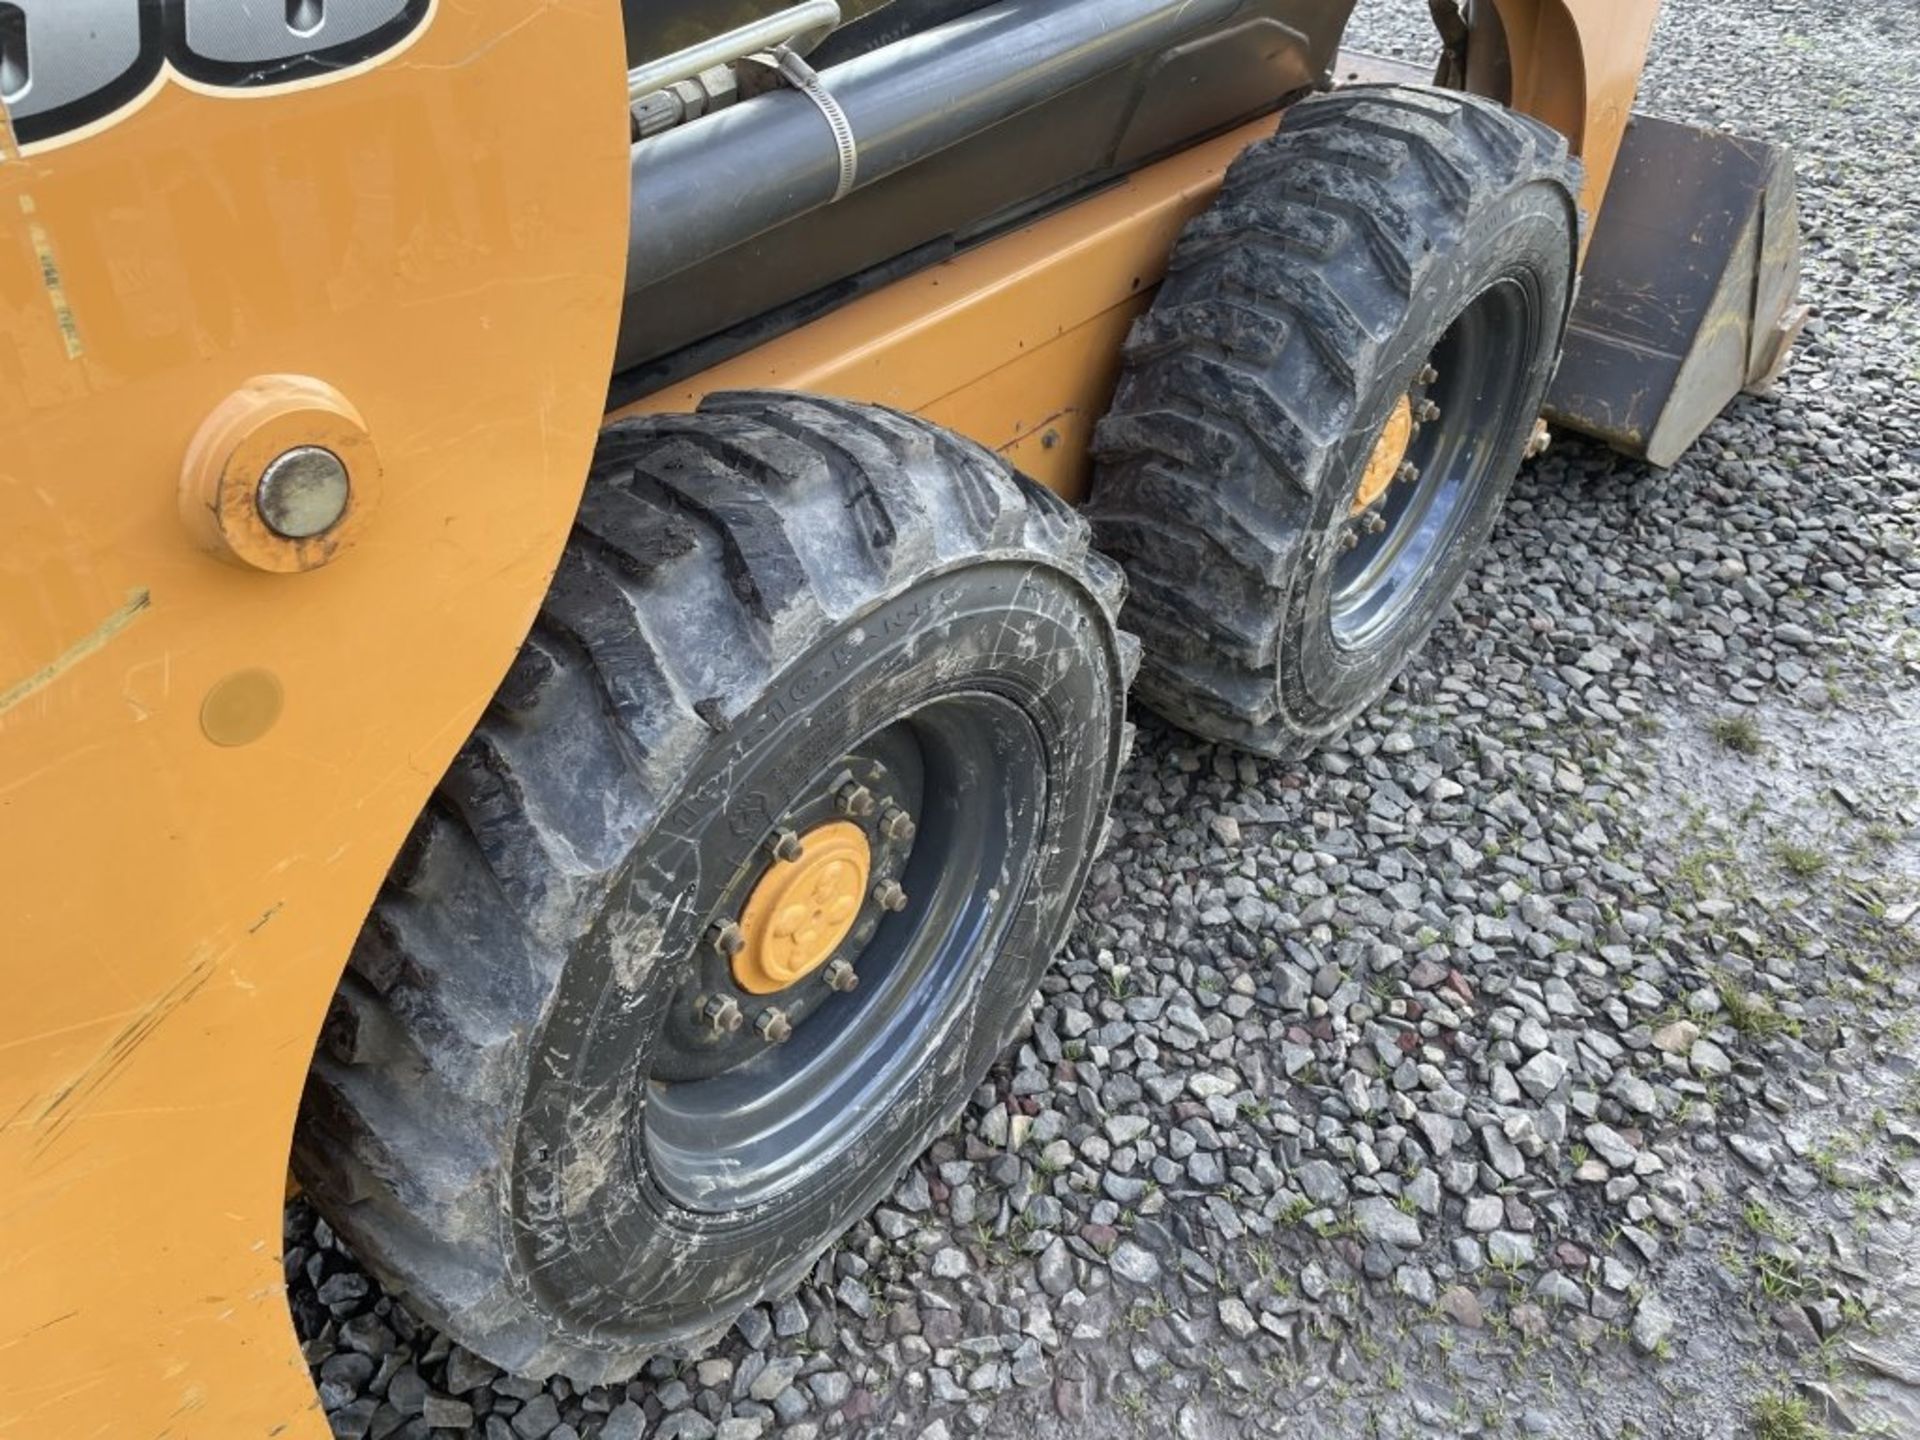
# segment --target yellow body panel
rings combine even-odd
[[[497,683],[539,603],[577,503],[600,411],[621,297],[628,179],[619,6],[546,0],[507,14],[478,0],[445,0],[408,47],[354,73],[269,94],[223,95],[163,77],[127,111],[26,156],[0,135],[0,834],[0,1297],[0,1436],[324,1436],[285,1308],[279,1247],[285,1159],[298,1095],[325,1007],[362,917],[405,832]],[[1084,490],[1092,426],[1111,396],[1125,331],[1149,301],[1177,233],[1269,119],[1160,163],[1072,208],[879,292],[626,411],[687,409],[713,388],[764,386],[833,392],[915,410],[975,437],[1070,497]],[[378,500],[337,553],[317,547],[275,572],[271,536],[222,552],[182,516],[182,470],[207,418],[244,387],[266,397],[313,394],[298,376],[332,387],[328,424],[363,423]],[[1653,0],[1498,0],[1514,43],[1518,98],[1581,140],[1599,198],[1632,88]],[[196,459],[188,501],[211,483]]]
[[[24,154],[0,141],[0,216],[0,276],[0,964],[0,1436],[326,1436],[283,1300],[279,1241],[289,1134],[314,1037],[353,936],[400,841],[509,662],[538,604],[574,512],[603,403],[624,259],[627,159],[619,7],[548,2],[506,13],[476,0],[445,0],[408,47],[359,73],[272,94],[211,93],[164,78],[136,105],[78,137]],[[182,521],[182,468],[201,422],[251,377],[288,373],[324,379],[362,414],[383,468],[378,505],[349,548],[308,573],[275,574],[214,555]]]
[[[775,388],[831,394],[921,413],[1007,456],[1031,476],[1073,500],[1084,493],[1090,436],[1118,381],[1121,344],[1132,321],[1149,304],[1181,227],[1216,194],[1227,167],[1240,151],[1276,128],[1271,117],[1182,152],[1081,203],[854,302],[795,332],[615,412],[610,418],[693,409],[705,393],[738,388]]]

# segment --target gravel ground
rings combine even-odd
[[[1916,341],[1920,55],[1908,0],[1670,0],[1644,106],[1798,145],[1817,319],[1777,395],[1741,402],[1682,465],[1664,475],[1566,439],[1524,476],[1488,560],[1407,680],[1347,741],[1296,769],[1215,750],[1147,722],[1077,934],[1049,979],[1029,1036],[982,1087],[964,1120],[794,1293],[752,1311],[714,1354],[589,1392],[504,1378],[380,1296],[304,1205],[288,1210],[290,1303],[338,1435],[476,1434],[490,1440],[812,1440],[821,1436],[1739,1436],[1799,1440],[1827,1431],[1920,1435],[1920,1074],[1913,915],[1920,898],[1920,560],[1913,551],[1920,480],[1920,345]],[[1415,0],[1366,0],[1357,39],[1407,55],[1429,49]]]

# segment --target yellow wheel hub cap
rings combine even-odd
[[[1410,397],[1403,395],[1388,418],[1373,452],[1352,506],[1351,515],[1357,516],[1375,504],[1388,490],[1405,459],[1412,433],[1413,417]]]
[[[745,944],[732,960],[733,977],[740,988],[751,994],[769,994],[784,990],[821,966],[843,942],[858,918],[865,899],[871,867],[871,846],[860,826],[842,821],[824,824],[802,837],[803,851],[798,861],[776,861],[756,885],[739,918]]]

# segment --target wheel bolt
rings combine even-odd
[[[852,817],[863,818],[872,814],[875,807],[874,797],[868,788],[850,779],[836,792],[836,800],[842,813]]]
[[[1430,385],[1436,382],[1440,376],[1437,369],[1429,364],[1422,369],[1417,378],[1419,385]]]
[[[1368,534],[1376,535],[1384,531],[1388,526],[1385,517],[1375,510],[1369,513],[1365,520],[1366,529]]]
[[[1396,475],[1396,479],[1399,483],[1408,484],[1415,482],[1419,478],[1420,472],[1417,466],[1410,462],[1402,463]]]
[[[835,959],[824,970],[823,979],[830,990],[840,993],[853,991],[859,985],[859,977],[853,966],[844,959]]]
[[[783,829],[776,832],[769,841],[769,847],[777,859],[788,862],[798,862],[804,854],[804,845],[800,838],[790,830]]]
[[[730,1034],[738,1031],[744,1022],[744,1015],[739,1005],[732,997],[716,996],[708,999],[702,1010],[703,1017],[716,1036]]]
[[[1419,418],[1425,422],[1431,422],[1440,418],[1442,412],[1439,406],[1430,399],[1422,402],[1418,412]]]
[[[790,1019],[784,1011],[776,1007],[770,1007],[760,1013],[755,1025],[756,1031],[763,1040],[770,1044],[781,1044],[791,1037],[793,1029]]]
[[[902,887],[894,880],[885,880],[876,886],[873,892],[873,897],[885,910],[896,913],[904,909],[908,902],[908,896]]]
[[[734,921],[726,921],[715,925],[709,933],[710,944],[725,958],[731,959],[746,947],[746,938],[740,926]]]
[[[1359,534],[1356,528],[1349,526],[1344,529],[1341,542],[1344,549],[1350,551],[1356,548],[1359,542]]]
[[[916,823],[908,812],[895,806],[889,806],[884,810],[880,825],[880,832],[885,838],[901,843],[911,842],[917,831]]]

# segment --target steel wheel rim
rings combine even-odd
[[[687,1080],[648,1079],[642,1126],[648,1169],[667,1198],[692,1211],[729,1214],[767,1201],[825,1171],[877,1123],[966,1008],[997,951],[1035,868],[1045,803],[1046,767],[1041,736],[1013,702],[996,694],[970,693],[943,697],[882,728],[851,753],[879,751],[901,769],[903,754],[916,756],[917,831],[899,881],[909,896],[904,910],[883,916],[857,952],[858,989],[821,996],[790,1037],[715,1075]],[[837,767],[831,765],[810,784],[831,784]]]
[[[1531,292],[1514,280],[1505,280],[1480,293],[1448,328],[1426,361],[1438,375],[1415,399],[1439,406],[1439,416],[1415,434],[1405,454],[1416,478],[1391,486],[1375,512],[1385,525],[1371,533],[1360,523],[1353,546],[1337,559],[1332,575],[1331,628],[1336,647],[1349,652],[1369,651],[1413,609],[1423,581],[1456,543],[1507,458],[1497,449],[1508,410],[1525,375],[1527,357],[1521,340],[1531,332]]]

